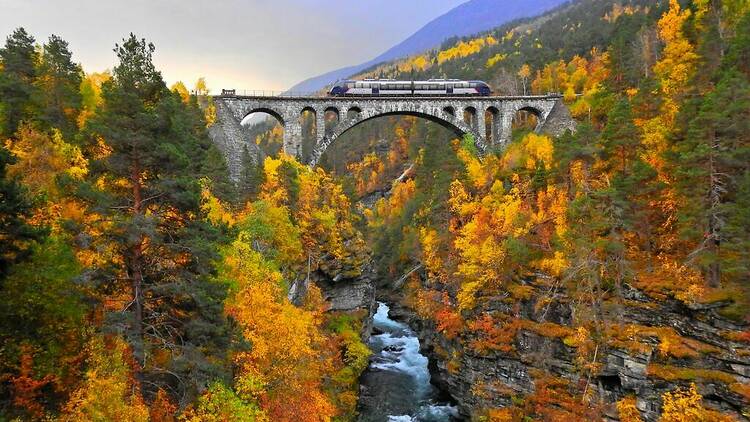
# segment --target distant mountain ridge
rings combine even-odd
[[[447,39],[454,37],[461,37],[483,32],[520,18],[531,17],[541,14],[569,1],[567,0],[471,0],[458,6],[428,23],[410,37],[371,60],[364,63],[339,69],[305,80],[289,89],[295,92],[311,92],[318,91],[336,80],[348,77],[377,64],[401,58],[437,47]]]

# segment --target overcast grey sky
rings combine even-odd
[[[24,26],[40,43],[54,33],[69,41],[75,59],[89,72],[111,68],[115,62],[113,45],[131,32],[156,44],[155,62],[169,84],[182,79],[190,87],[199,76],[205,76],[210,88],[263,89],[285,89],[304,79],[341,67],[360,63],[372,58],[409,36],[429,21],[466,0],[135,0],[0,0],[0,37],[3,41],[17,26]]]

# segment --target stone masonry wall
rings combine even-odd
[[[249,142],[242,139],[242,128],[240,122],[248,115],[255,112],[265,112],[277,118],[284,128],[284,151],[313,166],[316,164],[329,145],[351,128],[363,122],[380,116],[395,115],[410,115],[422,117],[436,122],[454,131],[457,135],[472,134],[480,151],[484,151],[489,146],[501,146],[510,140],[512,120],[518,110],[535,112],[539,120],[538,130],[557,135],[568,129],[575,129],[575,125],[559,96],[493,97],[431,97],[427,98],[403,97],[254,97],[220,96],[213,99],[217,107],[217,127],[211,131],[212,138],[225,153],[233,178],[239,174],[238,164],[241,160],[242,146]],[[314,112],[316,117],[316,145],[311,157],[302,157],[302,131],[300,117],[305,110]],[[329,109],[340,117],[332,132],[326,133],[324,116]],[[486,126],[485,114],[488,110],[493,117],[488,134],[483,130]],[[463,117],[466,111],[469,116],[468,120]]]

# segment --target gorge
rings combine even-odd
[[[473,421],[741,422],[750,420],[750,3],[746,0],[572,0],[535,17],[527,17],[356,71],[352,79],[428,80],[434,78],[480,81],[498,95],[454,98],[439,84],[424,97],[377,98],[372,86],[367,97],[249,97],[210,89],[202,77],[190,88],[180,81],[167,81],[158,66],[173,54],[132,33],[115,44],[112,70],[86,74],[67,42],[55,34],[38,42],[23,26],[8,30],[0,59],[0,421],[236,422]],[[169,33],[198,59],[223,46],[207,35],[201,49]],[[311,10],[349,11],[330,2],[290,1]],[[30,14],[86,11],[55,2]],[[317,51],[343,38],[309,36],[294,42],[314,42]],[[502,12],[502,0],[474,0],[487,13]],[[189,32],[210,35],[216,22],[189,23]],[[232,23],[234,14],[218,23],[242,35],[252,25]],[[248,128],[241,124],[252,111],[272,117]],[[228,55],[203,68],[222,70],[239,56]],[[108,28],[75,21],[77,29]],[[309,12],[299,25],[324,15]],[[29,7],[20,1],[10,13]],[[292,27],[268,28],[286,34]],[[122,2],[122,14],[134,8]]]

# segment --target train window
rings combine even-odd
[[[437,90],[435,89],[440,89],[440,85],[438,84],[431,84],[430,87],[432,89]]]

